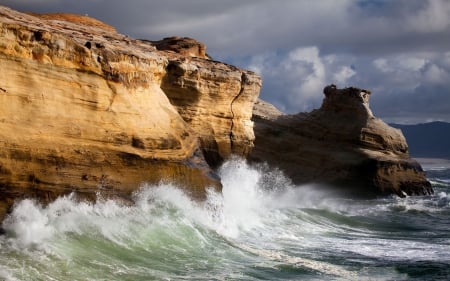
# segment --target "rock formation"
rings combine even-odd
[[[116,32],[115,28],[96,19],[86,16],[64,13],[51,13],[47,14],[27,13],[30,15],[43,19],[51,21],[56,21],[71,22],[77,25],[81,24],[87,26],[94,27],[105,30],[111,32]]]
[[[365,196],[385,194],[396,194],[400,196],[429,194],[433,192],[430,183],[426,180],[420,165],[408,156],[408,149],[405,139],[400,131],[389,126],[379,119],[374,117],[369,107],[370,91],[355,88],[337,89],[333,84],[324,89],[325,97],[321,108],[310,113],[302,113],[295,115],[281,115],[263,103],[257,103],[254,110],[255,132],[256,137],[255,146],[250,156],[251,161],[266,162],[272,166],[277,166],[297,184],[314,182],[332,184],[352,194]]]
[[[16,199],[31,197],[47,202],[61,195],[75,191],[80,197],[95,200],[97,195],[128,200],[130,194],[144,182],[154,183],[167,179],[185,188],[194,197],[203,198],[207,187],[221,189],[221,183],[212,170],[233,154],[279,167],[296,183],[321,182],[350,187],[362,194],[428,194],[432,191],[419,165],[409,158],[407,145],[400,131],[392,128],[373,116],[368,106],[369,92],[355,88],[339,90],[332,86],[325,88],[325,99],[321,108],[310,113],[284,115],[269,104],[257,100],[262,80],[254,73],[212,60],[206,54],[206,46],[192,39],[177,37],[166,38],[160,41],[137,40],[117,33],[113,27],[88,17],[66,14],[28,15],[0,6],[0,179],[0,221]]]
[[[254,137],[253,130],[252,113],[251,109],[256,100],[261,84],[260,77],[251,72],[242,71],[235,67],[218,62],[183,58],[170,58],[166,76],[163,79],[161,87],[183,118],[200,137],[205,156],[209,164],[215,167],[232,154],[246,156],[253,146]]]
[[[208,59],[206,52],[206,47],[204,44],[197,41],[191,38],[174,36],[175,37],[168,37],[158,41],[149,41],[159,50],[172,51],[172,52],[180,54],[186,57],[195,57],[199,58]]]
[[[193,196],[202,197],[206,187],[220,188],[220,183],[204,159],[203,152],[211,159],[218,162],[233,153],[244,156],[250,149],[254,138],[251,119],[251,108],[259,93],[260,78],[250,72],[204,58],[188,57],[173,50],[159,50],[149,41],[133,39],[117,33],[106,25],[82,16],[64,14],[37,16],[24,14],[0,6],[0,116],[0,220],[15,199],[27,197],[39,198],[46,202],[60,195],[75,191],[82,197],[93,198],[98,194],[125,198],[144,182],[156,182],[167,179],[186,187]]]

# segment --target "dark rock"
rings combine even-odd
[[[400,196],[411,195],[424,195],[433,193],[431,185],[426,179],[423,170],[417,162],[409,157],[407,143],[400,130],[391,127],[378,118],[374,117],[369,107],[370,91],[357,88],[338,89],[333,84],[324,89],[325,98],[321,108],[308,113],[301,113],[294,115],[263,114],[271,111],[265,110],[266,105],[258,102],[255,106],[253,118],[255,125],[255,146],[250,155],[250,160],[256,162],[266,162],[270,165],[278,167],[297,184],[310,183],[319,183],[330,184],[352,195],[369,196],[396,194]]]

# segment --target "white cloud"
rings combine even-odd
[[[426,3],[425,8],[418,10],[416,14],[411,15],[407,20],[407,26],[412,29],[419,32],[423,33],[434,32],[441,32],[447,30],[450,26],[450,1],[446,0],[427,0]]]
[[[444,84],[449,83],[450,79],[450,73],[435,64],[430,64],[425,70],[423,73],[425,81],[432,84]]]
[[[374,59],[372,63],[374,67],[375,72],[370,74],[371,75],[379,76],[382,83],[390,88],[397,88],[403,91],[407,89],[412,91],[425,82],[424,73],[425,69],[430,65],[430,61],[437,59],[428,53],[413,53],[411,54],[405,54],[395,55]]]
[[[257,55],[253,56],[251,61],[250,64],[247,65],[247,68],[252,71],[253,71],[258,74],[261,75],[265,70],[264,62],[267,60],[266,55]]]
[[[341,87],[354,86],[364,88],[372,91],[371,106],[376,116],[399,122],[403,117],[404,122],[415,120],[426,120],[430,118],[450,121],[450,66],[448,62],[450,52],[439,54],[428,52],[422,52],[403,54],[396,54],[377,58],[351,55],[344,55],[339,53],[322,55],[318,47],[314,46],[305,48],[299,47],[285,53],[268,53],[253,56],[249,64],[253,70],[257,70],[263,77],[264,81],[263,85],[262,98],[272,102],[285,112],[294,113],[301,111],[309,111],[320,106],[323,98],[322,90],[326,85],[334,83]]]
[[[417,57],[401,56],[399,60],[398,59],[398,64],[399,68],[404,69],[402,70],[418,71],[422,69],[426,64],[428,61],[428,59]]]
[[[442,56],[442,58],[441,62],[446,68],[450,69],[450,50],[449,52],[445,52]]]
[[[317,47],[307,47],[305,48],[298,48],[290,52],[284,62],[287,71],[290,71],[293,79],[297,81],[297,85],[298,89],[290,99],[294,104],[298,104],[299,98],[307,98],[314,97],[318,92],[320,93],[325,82],[325,67],[319,55],[319,51]]]
[[[346,66],[342,66],[334,75],[333,73],[333,79],[335,82],[335,84],[339,84],[341,85],[345,84],[348,80],[350,78],[357,74],[356,73],[351,67]]]
[[[347,85],[349,79],[356,75],[356,72],[351,65],[354,60],[348,56],[328,55],[322,56],[317,46],[295,48],[285,53],[266,53],[252,56],[247,66],[250,69],[262,75],[264,81],[262,97],[263,98],[275,104],[282,110],[291,113],[302,111],[309,111],[320,106],[323,96],[323,88],[328,84],[335,83],[342,87]]]
[[[388,58],[382,57],[384,58],[378,58],[373,61],[374,66],[382,72],[386,73],[390,73],[400,71],[405,71],[410,72],[419,71],[425,66],[429,59],[422,57],[418,57],[415,55],[407,54],[409,55],[398,55],[394,57]]]
[[[390,67],[387,60],[384,58],[378,58],[374,60],[373,63],[376,68],[382,72],[385,73],[393,72],[394,70],[394,69]]]

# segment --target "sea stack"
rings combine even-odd
[[[278,167],[297,184],[310,183],[321,183],[327,185],[333,185],[335,190],[340,190],[352,195],[363,196],[372,196],[394,194],[403,197],[407,195],[427,195],[433,192],[431,185],[426,179],[421,166],[409,156],[407,143],[401,131],[391,127],[373,115],[369,106],[370,91],[352,87],[338,90],[335,85],[328,85],[324,90],[325,97],[320,108],[309,113],[301,113],[294,115],[283,115],[264,103],[256,103],[253,116],[256,137],[255,146],[250,156],[251,160],[255,162],[267,162],[270,166]]]

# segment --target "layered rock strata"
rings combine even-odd
[[[417,162],[409,157],[407,144],[400,130],[390,127],[381,120],[373,116],[369,106],[370,91],[356,88],[337,89],[333,84],[324,89],[325,97],[321,108],[308,113],[302,113],[295,115],[282,115],[263,103],[257,103],[254,110],[255,132],[256,137],[255,146],[250,156],[251,161],[262,162],[266,161],[272,166],[277,166],[283,171],[297,184],[308,183],[320,183],[331,184],[350,194],[366,196],[377,195],[396,194],[402,197],[406,195],[420,195],[431,194],[433,191],[420,166]]]
[[[234,153],[255,162],[266,162],[281,169],[296,183],[316,182],[333,184],[359,195],[399,194],[430,194],[432,190],[418,163],[409,158],[407,145],[401,132],[388,126],[372,114],[369,107],[370,92],[355,88],[337,89],[333,86],[326,87],[323,107],[310,113],[284,115],[269,104],[256,100],[262,83],[255,73],[209,59],[203,44],[189,38],[171,37],[158,41],[138,40],[119,34],[110,26],[88,17],[64,14],[26,15],[0,6],[0,221],[16,199],[31,197],[48,202],[61,195],[75,191],[80,197],[94,200],[98,196],[128,199],[130,194],[144,182],[155,183],[165,179],[177,183],[195,197],[203,198],[207,187],[221,188],[220,181],[211,170]]]
[[[158,50],[171,51],[182,55],[186,57],[194,57],[206,59],[210,58],[206,55],[206,47],[204,43],[199,42],[194,39],[186,37],[181,37],[175,36],[173,37],[168,37],[158,41],[150,41]]]
[[[183,118],[199,136],[202,144],[202,149],[209,164],[214,167],[218,166],[221,162],[232,154],[246,157],[253,146],[254,136],[253,130],[252,113],[251,109],[256,101],[261,84],[260,76],[248,71],[242,71],[235,67],[214,61],[207,62],[203,60],[181,58],[170,58],[166,76],[163,79],[161,87]]]
[[[259,92],[260,78],[250,72],[203,58],[192,58],[172,51],[158,50],[151,42],[133,39],[117,33],[106,25],[96,23],[75,15],[46,15],[39,18],[0,7],[0,132],[0,220],[16,199],[33,196],[48,202],[60,195],[75,191],[82,197],[93,198],[97,195],[126,197],[144,182],[157,182],[168,179],[185,187],[194,197],[203,197],[208,186],[220,189],[220,183],[204,160],[203,151],[212,159],[216,157],[223,159],[234,153],[245,156],[252,145],[253,135],[250,109]]]

